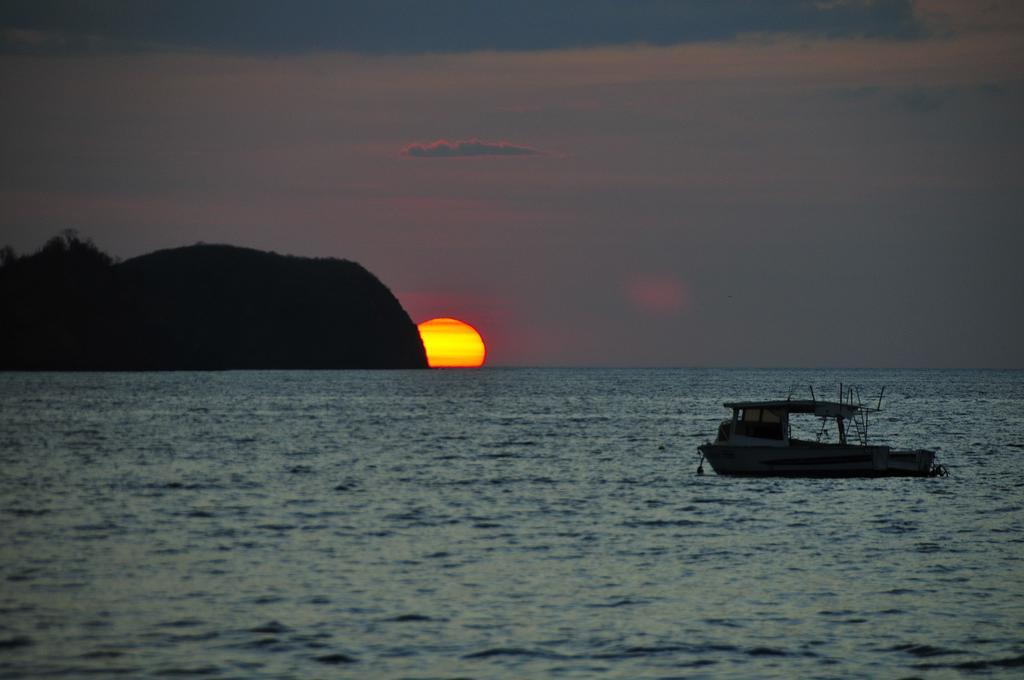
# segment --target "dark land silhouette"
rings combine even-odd
[[[226,245],[196,245],[160,251],[119,262],[70,231],[51,239],[37,253],[18,257],[9,246],[0,250],[0,370],[157,370],[426,368],[425,351],[415,325],[388,288],[361,265],[347,260],[293,257]]]

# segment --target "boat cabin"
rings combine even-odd
[[[788,400],[784,401],[735,402],[723,404],[732,411],[732,418],[720,424],[716,443],[727,443],[733,445],[768,446],[791,446],[790,416],[794,414],[808,414],[822,419],[822,426],[818,436],[819,440],[827,430],[826,426],[834,420],[838,434],[838,443],[846,446],[848,424],[853,423],[862,444],[866,444],[866,414],[870,409],[849,403],[811,400]]]

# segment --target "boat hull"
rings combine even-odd
[[[770,447],[750,446],[737,446],[726,444],[705,444],[698,448],[718,475],[788,476],[801,477],[871,477],[894,476],[934,476],[934,452],[925,450],[895,451],[886,446],[826,445],[804,447],[774,446]]]

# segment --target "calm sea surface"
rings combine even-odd
[[[488,370],[475,371],[86,374],[0,374],[0,677],[115,676],[474,678],[607,677],[1011,677],[1024,672],[1024,371]],[[729,399],[806,396],[808,383],[831,395],[841,379],[874,394],[886,384],[886,411],[872,423],[872,441],[936,449],[949,478],[857,480],[739,479],[697,474],[697,445],[712,436]]]

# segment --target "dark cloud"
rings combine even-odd
[[[889,111],[899,111],[920,114],[927,114],[938,111],[955,101],[963,102],[977,98],[997,99],[1009,96],[1011,90],[1004,85],[985,83],[976,85],[933,87],[884,87],[871,85],[852,88],[838,88],[833,91],[835,97],[840,101],[852,104],[862,104],[870,102],[886,107]]]
[[[847,0],[843,2],[822,2],[815,0],[677,0],[517,0],[223,0],[6,0],[0,7],[0,51],[8,53],[68,53],[171,49],[193,49],[262,54],[280,54],[328,51],[405,54],[486,50],[534,50],[626,44],[670,45],[687,42],[730,39],[745,33],[791,33],[832,37],[907,38],[922,35],[924,30],[914,14],[911,0]]]
[[[900,93],[897,97],[897,104],[904,109],[913,113],[929,113],[937,110],[943,107],[950,95],[948,92],[942,91],[929,90],[917,88]]]
[[[440,158],[486,156],[507,156],[540,155],[540,151],[531,147],[515,145],[504,142],[488,142],[476,139],[451,141],[441,140],[425,144],[419,143],[410,144],[402,150],[402,155],[421,158]]]
[[[977,86],[977,91],[983,94],[991,96],[1002,97],[1008,94],[1008,89],[1003,85],[995,83],[984,83]]]

